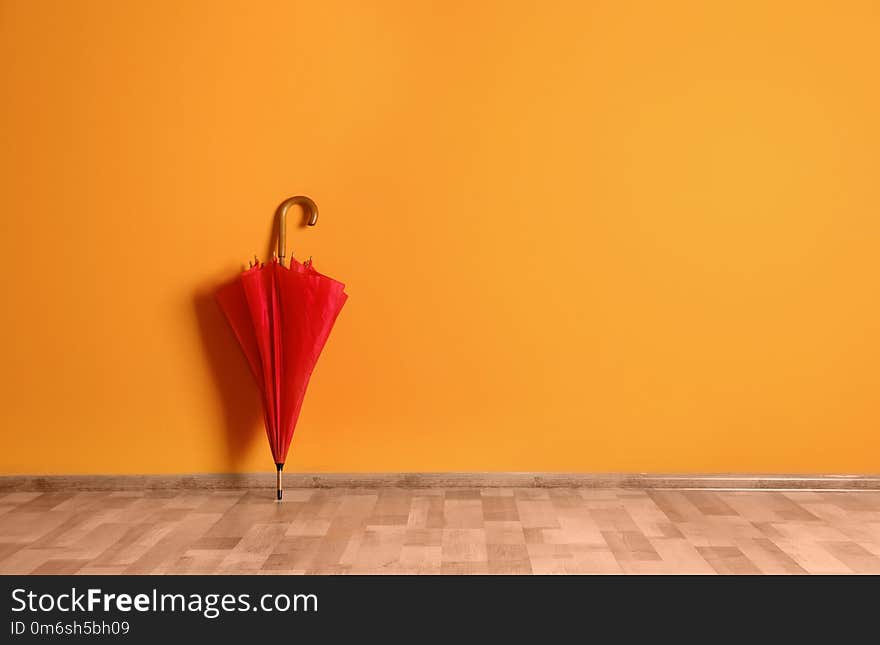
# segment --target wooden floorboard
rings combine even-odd
[[[224,573],[435,574],[880,574],[880,491],[735,491],[541,487],[349,488],[289,488],[282,503],[274,501],[272,491],[246,489],[7,492],[0,495],[0,574]]]

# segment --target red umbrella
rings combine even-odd
[[[347,298],[343,284],[316,271],[310,260],[301,263],[292,258],[289,268],[284,265],[287,209],[294,204],[301,204],[310,210],[309,225],[315,225],[318,213],[316,204],[309,197],[298,196],[287,199],[280,207],[280,228],[277,258],[266,264],[256,262],[236,279],[219,289],[216,297],[243,350],[262,396],[265,426],[277,472],[277,499],[282,499],[281,476],[310,377],[335,321]]]

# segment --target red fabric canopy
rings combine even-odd
[[[310,263],[304,265],[293,260],[289,269],[276,260],[266,264],[260,264],[244,272],[237,278],[218,290],[216,297],[243,350],[262,395],[266,430],[273,458],[280,472],[285,462],[310,377],[335,321],[347,298],[343,284],[316,271]]]

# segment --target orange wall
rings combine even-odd
[[[777,2],[297,1],[2,0],[0,12],[0,197],[2,201],[2,472],[96,473],[271,470],[254,385],[209,293],[252,255],[269,249],[273,209],[288,194],[307,193],[322,207],[319,227],[292,235],[294,250],[347,283],[350,297],[313,379],[287,469],[313,471],[557,470],[566,471],[880,471],[880,182],[877,175],[880,146],[880,15],[874,2]]]

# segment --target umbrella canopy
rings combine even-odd
[[[281,474],[289,449],[310,377],[339,313],[347,298],[342,283],[316,271],[311,261],[301,263],[292,259],[289,267],[284,265],[285,219],[287,209],[294,203],[304,204],[311,208],[310,226],[317,221],[317,208],[309,198],[299,196],[285,201],[280,210],[281,221],[278,257],[265,264],[257,262],[235,279],[217,290],[216,298],[239,342],[261,393],[266,431],[278,475],[278,500],[282,497]]]

